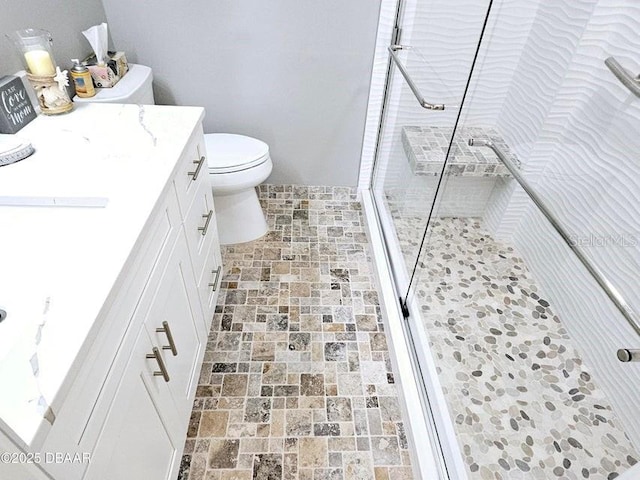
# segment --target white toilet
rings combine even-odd
[[[242,135],[218,133],[216,134],[205,134],[205,139],[209,169],[221,245],[242,243],[257,239],[265,234],[268,228],[255,188],[268,178],[273,168],[268,145],[262,141]]]
[[[257,196],[256,187],[270,175],[273,167],[268,145],[260,140],[241,135],[217,133],[219,134],[205,134],[205,140],[208,160],[209,176],[213,192],[220,243],[225,245],[248,242],[263,236],[267,232],[268,227]],[[90,98],[74,97],[73,101],[79,103],[86,102],[154,104],[152,85],[153,76],[151,68],[136,64],[129,64],[129,72],[112,88],[97,89],[97,94]]]

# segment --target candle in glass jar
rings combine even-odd
[[[48,52],[44,50],[30,50],[24,54],[27,65],[31,74],[40,76],[45,75],[54,75],[56,72],[51,58]]]

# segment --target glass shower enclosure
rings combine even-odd
[[[614,478],[633,469],[640,455],[640,349],[640,294],[637,288],[640,271],[640,81],[640,6],[631,1],[586,0],[578,2],[535,1],[409,0],[400,4],[389,52],[389,68],[370,191],[374,202],[416,366],[425,395],[424,412],[432,425],[436,455],[441,459],[440,478]]]

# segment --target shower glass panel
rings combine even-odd
[[[624,1],[618,16],[611,1],[584,1],[558,8],[557,1],[503,2],[492,10],[473,74],[424,236],[414,231],[399,242],[423,241],[407,298],[412,313],[408,321],[422,372],[436,372],[425,384],[440,390],[428,392],[435,406],[442,440],[451,442],[451,469],[470,478],[616,478],[640,460],[640,405],[638,401],[640,363],[621,363],[616,355],[619,348],[639,349],[640,337],[566,241],[582,252],[585,261],[596,267],[634,312],[640,312],[640,162],[640,100],[605,66],[605,59],[612,56],[631,69],[640,70],[640,6]],[[567,234],[563,239],[495,152],[500,151]],[[428,145],[431,119],[422,117],[422,142]]]
[[[462,10],[447,0],[403,2],[397,23],[401,32],[390,52],[390,67],[386,90],[383,118],[380,128],[374,173],[371,188],[389,250],[394,276],[400,291],[405,295],[416,263],[422,238],[436,193],[472,64],[489,1],[470,1],[468,7]],[[456,25],[442,23],[443,19],[456,17]]]

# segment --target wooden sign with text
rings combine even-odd
[[[37,114],[30,100],[23,83],[19,77],[11,76],[4,76],[0,78],[0,133],[13,134],[17,132],[31,121],[36,118]]]

